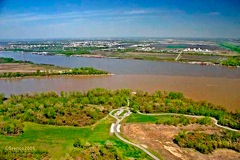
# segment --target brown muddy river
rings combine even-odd
[[[138,90],[142,90],[152,92],[157,90],[174,91],[178,91],[183,92],[185,96],[197,100],[206,100],[213,103],[226,107],[230,110],[234,111],[239,108],[240,100],[240,79],[234,79],[214,77],[200,77],[178,76],[145,75],[116,75],[112,76],[92,77],[83,77],[77,76],[71,77],[61,76],[63,77],[41,78],[32,78],[4,80],[0,80],[0,90],[7,95],[14,93],[15,94],[30,92],[53,91],[59,92],[62,91],[86,91],[90,89],[98,87],[103,88],[112,89],[129,88],[135,91]]]
[[[17,94],[31,92],[54,91],[58,92],[63,91],[86,91],[90,89],[98,87],[110,89],[130,88],[135,91],[138,90],[142,90],[152,92],[157,90],[174,91],[178,91],[183,92],[186,97],[196,100],[205,100],[222,106],[232,111],[239,110],[240,108],[240,68],[231,68],[215,66],[205,66],[185,64],[165,62],[155,62],[147,61],[125,60],[99,59],[88,58],[57,56],[38,56],[30,54],[26,54],[26,59],[38,63],[45,63],[71,67],[90,66],[107,70],[117,74],[113,76],[83,77],[78,76],[68,77],[64,76],[60,77],[12,79],[0,79],[0,92],[6,93],[4,95]],[[15,59],[21,59],[21,53],[0,52],[0,57],[11,57]]]

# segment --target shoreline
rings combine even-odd
[[[131,57],[133,58],[119,57],[109,57],[101,55],[93,55],[89,54],[85,55],[72,55],[68,56],[63,54],[36,54],[34,55],[49,56],[58,56],[75,57],[89,58],[102,59],[112,59],[129,60],[141,60],[146,61],[163,62],[171,62],[187,64],[201,65],[216,66],[226,67],[233,68],[240,68],[240,66],[231,66],[223,65],[221,64],[208,61],[178,61],[166,59],[157,59],[139,58],[135,57],[137,58]],[[1,52],[13,52],[22,53],[21,51],[0,51]],[[33,54],[35,53],[29,52],[25,52],[23,53]]]
[[[110,73],[108,74],[97,74],[81,75],[66,75],[68,74],[64,75],[65,74],[61,75],[54,75],[38,76],[33,76],[17,77],[0,77],[0,80],[5,80],[18,79],[37,78],[47,78],[62,77],[60,76],[67,77],[99,77],[110,76],[114,76],[115,74]]]

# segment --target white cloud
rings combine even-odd
[[[35,21],[45,20],[60,19],[73,19],[97,17],[103,16],[107,17],[114,16],[116,17],[122,15],[130,15],[128,16],[135,15],[143,15],[149,13],[151,13],[151,11],[145,10],[128,10],[122,11],[104,10],[93,10],[95,11],[90,11],[74,12],[70,12],[55,14],[45,14],[27,13],[21,13],[13,15],[1,15],[1,17],[0,22],[3,23],[18,22]]]
[[[127,15],[138,14],[144,14],[151,13],[151,11],[149,10],[132,10],[128,11],[125,11],[121,13]]]
[[[209,15],[213,16],[217,16],[222,14],[219,12],[210,12]]]

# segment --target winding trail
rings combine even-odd
[[[178,115],[178,116],[182,115],[187,117],[198,118],[203,118],[207,116],[204,116],[190,115],[183,114],[173,113],[162,113],[148,114],[142,113],[138,111],[138,114],[151,116],[166,115]],[[227,127],[225,126],[219,125],[217,119],[216,119],[212,117],[210,117],[216,126],[222,128],[233,131],[237,132],[240,130],[229,128],[231,127]]]
[[[128,114],[123,114],[125,115],[120,118],[122,119],[120,119],[116,116],[112,114],[115,111],[120,109],[115,109],[113,110],[109,113],[109,115],[117,120],[116,124],[115,122],[114,130],[114,134],[122,141],[126,143],[134,146],[140,149],[150,156],[152,158],[155,160],[159,160],[159,158],[154,155],[146,149],[143,147],[137,144],[131,142],[122,137],[117,131],[117,127],[123,119],[130,115],[131,113],[129,109],[124,109],[128,111]]]
[[[157,157],[146,149],[147,148],[142,147],[142,146],[129,141],[121,136],[118,132],[117,128],[121,121],[131,114],[129,107],[124,108],[116,109],[115,109],[110,112],[109,115],[117,120],[114,126],[114,133],[117,137],[118,138],[122,141],[126,143],[134,146],[140,149],[147,154],[152,158],[155,160],[159,160],[159,158]],[[206,116],[204,116],[190,115],[174,113],[158,113],[148,114],[142,113],[138,111],[137,113],[143,115],[152,116],[169,115],[175,115],[179,116],[182,115],[187,117],[198,118],[202,118]],[[216,122],[218,122],[215,118],[211,117],[210,117],[213,122],[214,120],[214,124],[218,127],[229,130],[237,132],[240,130],[230,128],[225,126],[220,125]],[[115,114],[112,113],[118,110],[125,110],[128,112],[123,115],[124,116],[120,116]],[[129,106],[129,102],[128,100],[128,104]]]

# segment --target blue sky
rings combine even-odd
[[[98,37],[180,37],[233,38],[240,38],[240,0],[0,0],[0,39],[37,38],[65,38]]]

